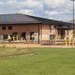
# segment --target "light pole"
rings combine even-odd
[[[75,38],[75,31],[74,20],[74,2],[75,0],[71,0],[73,3],[73,35]]]

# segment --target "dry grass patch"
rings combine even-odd
[[[1,46],[0,51],[0,58],[5,58],[13,56],[26,55],[31,55],[35,53],[30,49],[28,48],[14,48],[16,47],[10,48],[2,48]]]

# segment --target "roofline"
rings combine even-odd
[[[2,23],[4,24],[0,24],[0,26],[5,25],[26,25],[31,24],[29,25],[38,24],[43,24],[41,23]]]
[[[1,15],[14,15],[18,14],[21,15],[21,13],[11,13],[9,14],[0,14]]]
[[[38,23],[45,24],[59,24],[57,25],[61,24],[68,25],[73,25],[73,23],[66,22],[55,20],[46,18],[35,16],[33,16],[25,14],[18,13],[14,13],[12,14],[0,14],[1,15],[19,15],[28,16],[33,18],[37,20],[37,22],[33,22],[35,25],[35,23],[38,24]],[[4,22],[6,23],[2,22],[4,23],[0,23],[0,25],[3,24],[30,24],[30,21],[29,23],[23,22]],[[44,22],[43,20],[47,20],[49,22]],[[74,23],[74,25],[75,25],[75,24]]]

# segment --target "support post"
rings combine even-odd
[[[40,28],[39,19],[38,21],[38,44],[40,44],[40,37],[39,39],[40,33]]]

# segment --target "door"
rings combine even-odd
[[[34,36],[34,32],[30,32],[30,40],[34,40],[34,37],[31,36]]]
[[[14,40],[17,40],[16,36],[17,38],[17,32],[13,32],[12,39],[14,35]]]
[[[24,40],[26,40],[26,32],[22,32],[23,41]]]
[[[60,30],[61,39],[64,39],[65,35],[65,30]]]

